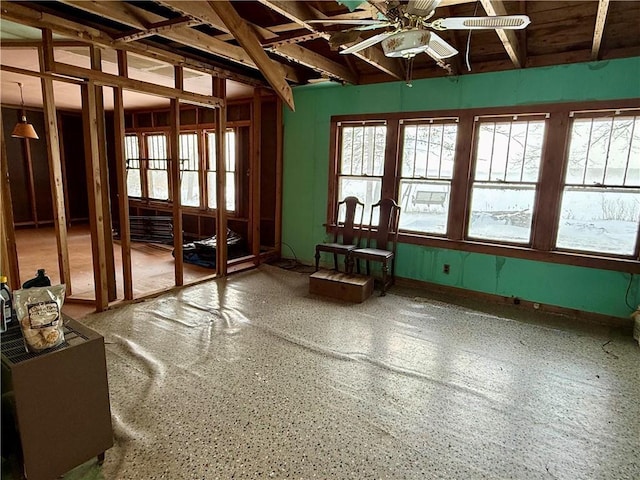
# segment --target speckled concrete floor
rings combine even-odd
[[[631,338],[602,327],[573,326],[559,317],[532,315],[516,320],[509,308],[496,313],[452,305],[395,288],[385,297],[374,296],[359,306],[308,295],[308,275],[267,267],[181,290],[178,294],[87,317],[82,322],[105,335],[115,442],[97,479],[221,479],[266,478],[327,479],[640,479],[640,350]]]

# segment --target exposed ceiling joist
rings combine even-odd
[[[218,77],[230,78],[250,85],[259,86],[264,84],[258,80],[218,67],[159,48],[136,42],[131,42],[116,46],[112,38],[104,32],[88,26],[35,10],[17,2],[2,2],[1,9],[3,19],[36,28],[49,28],[54,32],[71,39],[103,47],[121,49],[129,52],[156,59],[170,64],[182,66]],[[85,4],[98,4],[104,2],[79,2]]]
[[[208,4],[219,16],[229,30],[259,68],[279,97],[289,106],[291,110],[295,110],[293,95],[290,87],[284,78],[278,64],[272,61],[264,51],[256,35],[249,25],[243,20],[229,1],[225,0],[209,1]]]
[[[297,1],[265,0],[258,0],[264,5],[268,7],[292,21],[305,28],[311,31],[315,31],[314,27],[305,21],[317,18],[316,13],[303,2]],[[398,60],[386,57],[378,48],[369,48],[353,54],[354,55],[386,73],[400,79],[404,78],[404,73],[401,65]],[[323,38],[329,39],[330,34],[322,34]]]
[[[164,31],[172,30],[178,26],[185,26],[189,27],[201,24],[200,22],[188,17],[179,17],[181,18],[172,19],[156,23],[143,30],[135,29],[134,31],[115,37],[115,40],[119,42],[128,42],[138,40],[149,36],[156,35]]]
[[[500,29],[496,31],[505,49],[514,66],[521,69],[525,64],[519,42],[515,32],[516,31]],[[508,15],[507,11],[502,0],[480,0],[481,3],[487,14],[492,16],[501,15]]]
[[[594,61],[598,60],[600,55],[600,49],[605,27],[607,14],[609,7],[609,0],[599,0],[598,8],[595,25],[592,47],[591,54],[591,60]]]
[[[62,1],[77,8],[144,31],[149,25],[166,20],[166,18],[138,7],[118,1],[103,2],[97,1],[71,0],[62,0]],[[161,31],[159,35],[166,38],[194,48],[204,52],[220,56],[244,66],[257,69],[257,66],[243,48],[223,42],[196,30],[185,27],[179,27],[166,31]],[[296,82],[301,82],[293,68],[284,65],[284,76],[289,80]]]
[[[357,77],[347,68],[323,56],[303,47],[291,45],[285,45],[269,48],[270,51],[289,60],[314,69],[327,76],[351,83],[357,83]],[[159,2],[181,14],[196,18],[218,30],[229,32],[228,28],[217,13],[212,11],[205,2],[166,0]],[[265,39],[273,39],[278,36],[268,29],[253,25],[254,29]]]

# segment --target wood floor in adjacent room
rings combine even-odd
[[[76,319],[95,309],[91,304],[75,302],[95,300],[90,231],[87,225],[69,227],[68,234],[68,243],[72,290],[71,300],[65,304],[65,312]],[[138,297],[174,286],[174,260],[172,254],[172,246],[152,243],[132,242],[132,264],[134,297]],[[44,268],[54,285],[60,282],[55,231],[53,227],[16,229],[16,239],[21,278],[22,282],[34,277],[40,268]],[[117,240],[114,244],[114,253],[116,276],[117,298],[124,299],[124,290],[121,247]],[[184,263],[184,282],[190,282],[215,274],[214,270]]]
[[[86,317],[81,321],[105,336],[115,444],[102,467],[90,462],[74,473],[74,479],[217,479],[284,478],[307,479],[612,479],[640,479],[640,350],[629,333],[582,323],[564,317],[465,300],[454,303],[417,291],[394,287],[386,297],[373,296],[361,304],[350,304],[308,294],[309,275],[265,265],[258,269],[207,282],[140,303]]]

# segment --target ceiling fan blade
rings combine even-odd
[[[437,60],[442,60],[454,56],[459,53],[456,49],[439,36],[434,32],[430,32],[430,37],[428,45],[425,51],[428,55]]]
[[[409,0],[406,10],[406,13],[410,15],[414,15],[422,17],[428,17],[438,6],[441,2],[441,0]]]
[[[530,23],[530,18],[526,15],[508,15],[506,16],[470,17],[457,17],[438,19],[431,23],[432,28],[439,30],[465,30],[488,29],[525,29]]]
[[[379,34],[373,36],[363,41],[349,47],[341,51],[340,50],[340,54],[347,54],[354,53],[369,47],[378,43],[382,41],[386,38],[396,32],[393,31],[389,31],[387,32],[383,32]]]

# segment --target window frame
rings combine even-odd
[[[514,122],[532,122],[536,121],[544,123],[545,134],[549,127],[548,114],[515,114],[513,115],[487,115],[474,117],[474,139],[470,162],[469,193],[468,215],[466,221],[465,240],[502,245],[508,245],[532,248],[534,229],[533,217],[536,207],[536,200],[541,180],[542,158],[544,154],[545,140],[543,136],[540,162],[538,166],[538,174],[535,181],[523,181],[525,163],[523,158],[520,181],[507,180],[508,166],[506,166],[503,180],[497,181],[490,178],[483,180],[474,178],[478,159],[480,137],[479,132],[482,125],[486,123],[494,123],[494,136],[493,141],[495,145],[495,125],[511,121],[510,128],[510,135]],[[520,242],[479,237],[471,235],[470,231],[472,214],[472,196],[475,184],[480,186],[478,188],[487,188],[491,185],[508,185],[533,187],[533,197],[529,237],[527,241]],[[492,173],[493,161],[492,157],[490,171]]]
[[[422,118],[459,117],[459,122],[447,231],[445,236],[401,231],[397,240],[401,243],[410,244],[531,260],[635,273],[640,272],[640,238],[636,243],[635,255],[622,256],[585,252],[558,250],[555,246],[560,210],[560,202],[567,158],[570,112],[596,112],[601,110],[640,109],[640,99],[623,99],[621,100],[565,103],[410,112],[402,112],[332,116],[330,127],[329,176],[326,227],[329,232],[336,230],[337,181],[339,157],[338,122],[387,121],[387,147],[383,178],[382,197],[398,198],[399,190],[401,153],[400,148],[400,121],[414,121]],[[529,115],[546,115],[548,124],[544,134],[537,191],[535,195],[532,217],[531,240],[529,245],[511,244],[466,238],[471,190],[472,166],[472,157],[477,137],[474,131],[474,120],[476,116]]]

